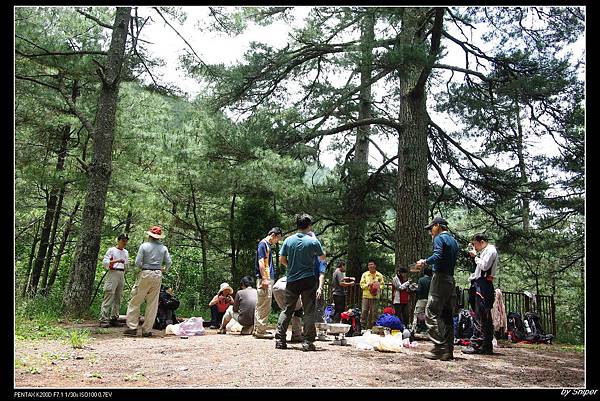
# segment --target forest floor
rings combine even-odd
[[[328,341],[316,341],[317,352],[303,352],[300,344],[288,344],[288,350],[275,349],[274,340],[255,339],[251,336],[234,334],[220,335],[208,327],[204,336],[191,336],[186,339],[170,335],[165,337],[164,331],[154,331],[154,338],[123,337],[123,327],[100,329],[95,321],[84,321],[78,324],[62,324],[65,329],[87,329],[91,333],[83,348],[74,348],[69,339],[15,339],[15,388],[119,388],[132,387],[155,388],[317,388],[371,387],[392,388],[471,388],[494,387],[517,388],[555,388],[584,386],[584,353],[568,346],[512,344],[501,340],[493,356],[463,354],[460,347],[455,347],[454,361],[434,361],[424,358],[422,354],[431,348],[430,341],[420,340],[416,348],[403,348],[401,353],[388,353],[360,350],[352,346],[333,345]]]

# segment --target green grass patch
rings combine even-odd
[[[521,347],[533,350],[545,351],[549,351],[577,353],[584,353],[585,349],[584,345],[580,344],[575,344],[561,343],[555,342],[552,344],[537,344],[515,343],[511,346]]]
[[[16,316],[15,323],[15,339],[20,340],[56,339],[62,339],[68,337],[68,331],[62,327],[58,326],[57,322],[43,317],[40,319],[31,319],[20,316]]]
[[[68,343],[74,348],[80,349],[85,347],[91,340],[90,331],[87,329],[77,329],[70,331],[68,339]]]

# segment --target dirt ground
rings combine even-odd
[[[149,338],[122,336],[123,327],[98,330],[97,323],[89,321],[68,328],[89,328],[93,336],[83,349],[76,349],[64,340],[19,340],[15,342],[15,388],[120,388],[129,387],[162,388],[339,388],[347,380],[352,379],[352,387],[415,388],[479,388],[483,387],[540,388],[584,387],[584,353],[558,351],[555,345],[534,346],[508,343],[501,341],[493,356],[463,354],[460,347],[456,347],[454,361],[431,361],[421,355],[433,346],[427,341],[418,341],[418,347],[413,349],[404,348],[401,353],[388,353],[360,350],[352,346],[334,345],[327,341],[316,341],[317,352],[302,352],[300,344],[288,344],[288,350],[275,349],[274,340],[266,340],[234,334],[218,335],[215,330],[207,329],[205,335],[183,339],[177,336],[164,336],[164,331],[154,331],[155,337]]]

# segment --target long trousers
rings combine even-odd
[[[453,275],[434,271],[431,283],[425,313],[427,327],[429,336],[436,348],[444,349],[452,352],[454,336],[453,329],[453,317],[452,315],[456,302],[455,281]]]

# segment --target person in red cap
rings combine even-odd
[[[126,322],[128,328],[124,331],[124,335],[132,336],[136,336],[138,329],[141,304],[146,300],[146,306],[144,320],[142,327],[142,337],[152,337],[152,328],[157,314],[159,297],[163,271],[167,272],[171,265],[171,259],[167,247],[161,243],[160,239],[164,237],[160,226],[153,226],[150,230],[145,233],[148,235],[148,241],[143,243],[139,249],[135,261],[136,267],[142,268],[133,287],[132,296],[128,306]]]

